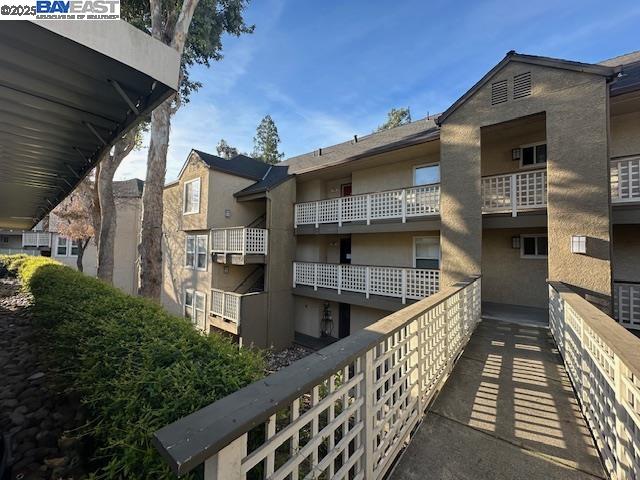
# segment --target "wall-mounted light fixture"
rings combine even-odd
[[[587,237],[583,235],[572,235],[571,240],[571,252],[577,254],[587,254]]]
[[[229,272],[229,268],[228,266],[224,266],[223,268],[223,272],[226,274],[230,273]]]
[[[226,218],[230,218],[231,216],[231,210],[229,209],[225,209],[224,213],[225,217]]]
[[[519,161],[521,157],[521,148],[513,148],[512,151],[512,160],[515,161]]]
[[[512,241],[512,248],[515,249],[520,249],[521,245],[521,240],[520,236],[512,236],[511,243]]]

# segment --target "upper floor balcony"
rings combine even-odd
[[[610,169],[611,181],[611,191],[612,203],[617,204],[640,202],[640,157],[630,157],[632,158],[615,159],[611,161]]]
[[[210,325],[217,328],[235,335],[240,335],[241,324],[250,325],[252,318],[258,319],[263,315],[266,308],[266,292],[255,292],[243,294],[211,288],[211,294],[210,317],[209,321]]]
[[[482,212],[487,214],[492,213],[510,213],[514,218],[520,212],[547,208],[547,174],[546,169],[537,169],[528,171],[483,177],[481,181],[482,205]]]
[[[34,247],[38,248],[43,247],[51,247],[51,233],[47,232],[39,232],[34,231],[30,232],[24,232],[22,235],[22,247]]]
[[[369,225],[373,222],[394,221],[405,223],[410,219],[433,217],[439,215],[440,195],[440,184],[430,184],[400,189],[333,198],[324,200],[299,203],[295,204],[295,225],[296,229],[301,226],[312,226],[316,229],[325,224],[333,224],[343,228],[344,223],[352,224],[359,223]]]
[[[221,228],[216,228],[211,230],[211,251],[213,259],[219,263],[246,264],[265,263],[268,249],[268,230],[263,228],[251,228],[239,226],[241,227]]]
[[[371,296],[391,297],[398,299],[404,304],[409,300],[418,300],[429,296],[439,291],[439,284],[440,274],[439,270],[429,269],[341,264],[301,262],[294,262],[293,277],[293,287],[299,291],[299,287],[312,287],[314,292],[321,288],[331,290],[341,295],[345,292],[356,293],[369,300]]]

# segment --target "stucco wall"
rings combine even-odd
[[[361,330],[367,327],[388,315],[390,313],[381,310],[354,305],[352,304],[350,318],[351,333]]]
[[[316,299],[294,296],[294,327],[296,332],[315,337],[320,337],[321,331],[321,320],[323,312],[323,306],[324,302]],[[338,305],[334,304],[331,308],[334,315],[334,329],[337,333],[337,325]]]
[[[214,228],[241,226],[246,226],[251,224],[257,219],[265,214],[265,200],[260,200],[245,202],[238,202],[233,194],[256,182],[255,181],[213,170],[210,170],[209,187],[205,201],[208,202],[208,226]],[[228,218],[224,215],[227,209],[230,215]]]
[[[484,230],[482,242],[482,301],[546,308],[548,302],[547,277],[548,271],[546,258],[521,258],[520,249],[512,249],[512,237],[527,233],[538,234],[547,232],[545,228],[516,230],[512,229],[498,229]]]
[[[611,117],[611,144],[610,153],[612,157],[635,155],[640,155],[640,112],[634,112],[621,115],[615,115]]]
[[[615,281],[640,282],[640,225],[614,225],[613,230],[613,277]]]
[[[365,265],[394,266],[412,268],[414,258],[413,245],[414,237],[419,236],[438,236],[438,232],[412,232],[408,233],[398,233],[362,234],[352,235],[352,264]]]
[[[445,285],[453,279],[479,271],[481,228],[480,199],[480,128],[524,116],[546,112],[547,168],[548,179],[549,278],[605,295],[610,295],[609,239],[608,117],[608,92],[605,77],[561,69],[537,66],[514,61],[508,64],[446,120],[441,132],[442,220],[442,250]],[[532,96],[519,99],[491,106],[491,81],[507,79],[512,92],[513,75],[532,72]],[[588,235],[594,247],[590,256],[570,254],[570,239],[572,234]]]

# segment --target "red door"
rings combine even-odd
[[[341,196],[351,196],[352,194],[352,184],[350,183],[346,184],[341,185]]]

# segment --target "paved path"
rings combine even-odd
[[[422,480],[429,479],[472,480],[495,479],[514,480],[589,479],[606,478],[591,436],[580,411],[573,391],[548,329],[484,319],[477,329],[441,393],[424,420],[390,478],[394,480]]]

